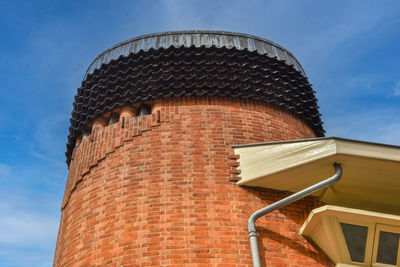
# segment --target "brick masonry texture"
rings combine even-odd
[[[156,102],[151,115],[136,117],[111,125],[94,132],[74,148],[62,208],[62,215],[54,261],[54,266],[251,266],[252,262],[247,234],[247,221],[251,213],[288,195],[288,193],[272,190],[237,186],[234,181],[240,179],[236,158],[230,145],[315,137],[314,133],[307,124],[286,112],[254,101],[232,100],[216,97],[185,97],[160,100]],[[263,263],[267,266],[333,266],[332,262],[315,246],[298,234],[298,230],[312,209],[321,205],[316,199],[308,197],[260,219],[257,223],[259,234],[259,245]]]
[[[112,110],[132,103],[177,97],[214,96],[253,100],[288,111],[300,118],[312,128],[317,136],[325,136],[314,92],[306,77],[282,60],[261,55],[256,52],[224,48],[204,47],[179,48],[171,47],[167,49],[163,49],[144,51],[114,60],[98,69],[86,77],[76,94],[71,117],[70,133],[68,138],[66,155],[68,164],[70,163],[71,155],[77,139],[84,129],[90,125],[96,118]]]

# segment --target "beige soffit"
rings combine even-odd
[[[373,252],[375,229],[376,225],[390,225],[394,227],[400,227],[400,216],[349,208],[328,205],[312,210],[299,232],[303,235],[310,239],[324,251],[330,258],[333,261],[342,267],[347,266],[371,266],[373,254],[377,252]],[[353,224],[368,227],[368,231],[365,252],[365,263],[360,263],[352,262],[347,247],[340,224],[341,223]]]
[[[242,179],[237,183],[241,185],[262,187],[285,191],[296,192],[327,178],[334,174],[333,162],[341,163],[343,169],[343,176],[339,182],[327,189],[314,193],[322,201],[328,204],[358,208],[400,214],[400,147],[345,139],[333,137],[312,139],[233,146],[235,153],[241,156],[239,160]]]

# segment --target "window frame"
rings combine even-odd
[[[344,244],[344,246],[340,246],[341,253],[346,257],[347,262],[354,265],[359,266],[371,266],[372,254],[373,256],[372,250],[367,248],[371,248],[373,246],[374,238],[375,227],[376,223],[372,222],[368,222],[360,220],[349,218],[341,218],[335,217],[334,229],[335,233],[338,237],[341,244]],[[367,236],[365,248],[364,262],[355,262],[351,260],[350,254],[340,223],[350,224],[354,225],[363,226],[368,228],[367,232]]]
[[[374,238],[373,256],[371,264],[372,267],[387,267],[400,266],[400,237],[399,239],[399,243],[397,253],[397,258],[396,265],[387,264],[381,263],[376,262],[380,233],[382,231],[392,233],[400,234],[400,227],[392,225],[388,225],[384,224],[376,223],[376,227],[374,233],[375,237]]]
[[[346,267],[351,266],[384,267],[400,267],[400,251],[398,253],[397,264],[393,265],[378,263],[376,261],[378,245],[378,235],[381,230],[400,234],[400,215],[350,208],[339,206],[326,205],[312,210],[300,229],[298,233],[311,240],[325,252],[328,257],[332,259],[336,266]],[[363,263],[351,261],[350,253],[348,249],[346,241],[340,223],[344,223],[358,225],[368,227],[365,256]],[[400,250],[400,240],[399,242],[399,250]]]

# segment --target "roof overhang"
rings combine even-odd
[[[376,260],[376,252],[373,251],[374,241],[377,237],[376,230],[376,225],[389,225],[398,229],[400,226],[400,216],[349,208],[328,205],[314,209],[311,212],[301,228],[299,233],[309,238],[323,250],[335,263],[350,264],[356,265],[338,265],[341,266],[370,266],[371,260]],[[341,222],[364,226],[368,228],[365,250],[365,259],[364,263],[356,262],[352,262],[340,224]]]
[[[241,180],[237,184],[242,185],[269,188],[284,191],[296,192],[329,177],[334,174],[333,162],[341,163],[343,169],[343,176],[339,182],[327,189],[314,193],[322,202],[333,205],[352,207],[379,211],[400,214],[400,147],[338,138],[334,137],[322,138],[233,146],[235,153],[240,155]]]

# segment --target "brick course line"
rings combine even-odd
[[[118,123],[105,127],[83,141],[74,149],[66,187],[54,261],[54,266],[232,266],[252,266],[250,250],[247,234],[247,221],[251,213],[290,194],[270,189],[239,186],[234,183],[241,178],[237,171],[238,159],[230,145],[308,138],[316,137],[313,130],[303,121],[286,112],[253,100],[232,100],[210,96],[204,97],[188,97],[160,100],[154,103],[154,115],[148,115],[141,125],[137,117],[129,119],[124,128]],[[257,222],[261,260],[268,266],[277,267],[281,266],[296,267],[302,266],[325,267],[334,266],[327,256],[314,244],[298,234],[298,230],[306,219],[311,210],[322,205],[316,198],[308,197],[272,213]]]

